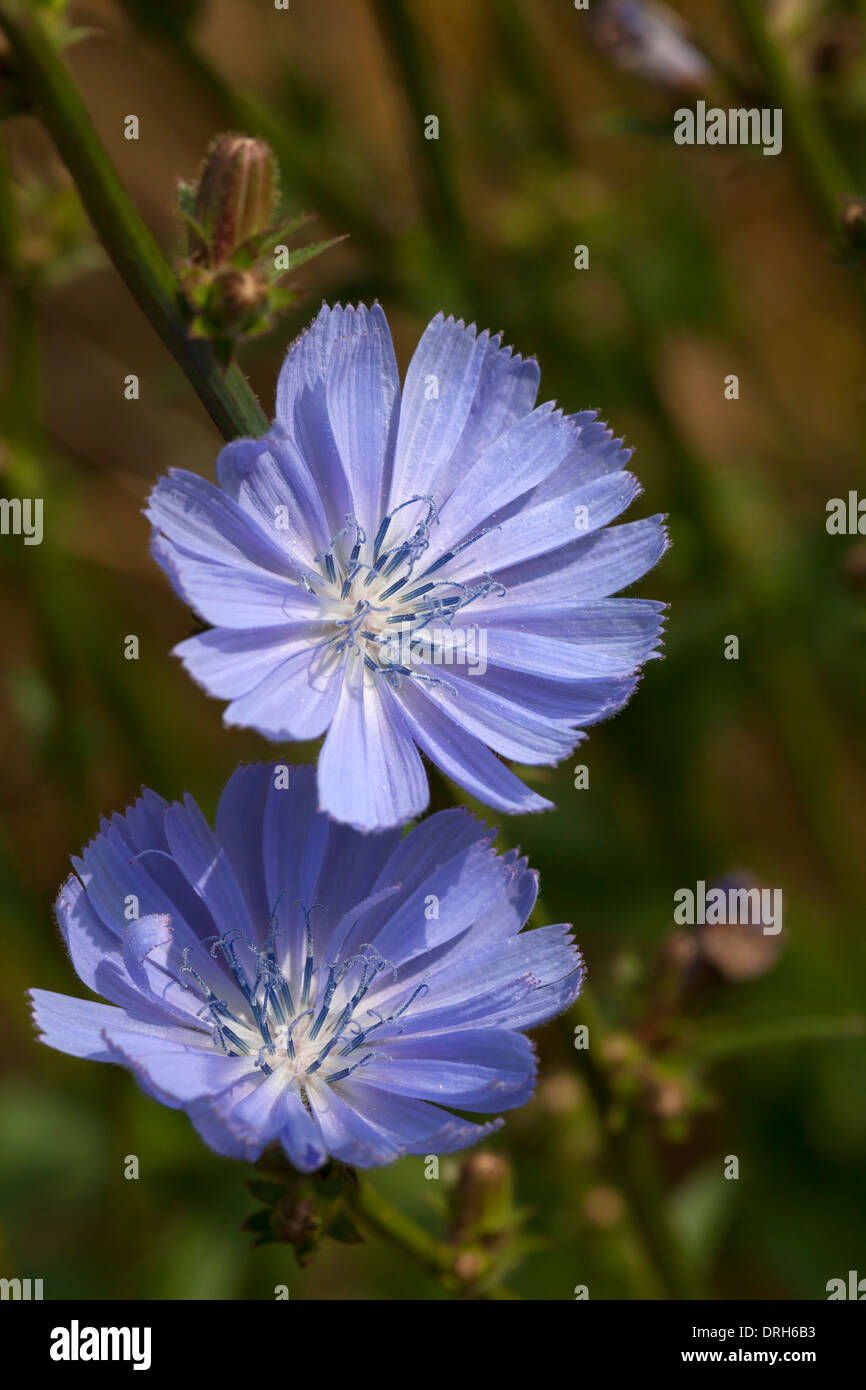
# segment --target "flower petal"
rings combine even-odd
[[[323,733],[333,718],[340,696],[343,660],[328,648],[318,647],[303,639],[293,638],[291,651],[285,660],[273,666],[261,680],[227,706],[223,716],[225,724],[253,728],[270,739],[313,739]]]
[[[462,320],[446,319],[440,312],[428,325],[415,350],[407,371],[401,407],[389,508],[393,508],[414,496],[434,493],[439,472],[451,459],[467,424],[487,359],[489,335],[486,331],[479,335],[473,325],[467,328]]]
[[[523,814],[552,808],[552,804],[529,789],[481,742],[435,706],[416,681],[405,680],[400,692],[400,702],[406,723],[416,742],[423,752],[457,783],[485,803],[512,814]]]
[[[217,477],[221,488],[270,535],[275,531],[277,541],[296,560],[312,568],[316,554],[325,549],[330,539],[325,513],[317,484],[304,459],[291,440],[273,430],[263,440],[239,439],[227,444],[217,458]]]
[[[156,1024],[130,1018],[123,1009],[50,991],[31,989],[29,993],[32,1004],[33,1019],[39,1031],[39,1039],[52,1048],[70,1055],[102,1061],[114,1060],[104,1034],[107,1029],[118,1037],[126,1037],[132,1046],[138,1038],[181,1044],[190,1038],[190,1030],[168,1024]],[[210,1042],[209,1036],[202,1034],[205,1044]]]
[[[539,500],[535,489],[506,519],[487,518],[495,528],[461,552],[448,567],[448,578],[470,583],[482,576],[550,552],[603,528],[624,511],[642,490],[634,475],[619,471],[581,485],[565,495]]]
[[[153,526],[168,539],[192,554],[219,563],[268,570],[276,574],[291,575],[292,568],[286,553],[256,521],[225,493],[213,484],[185,470],[173,469],[157,483],[150,496],[146,513]]]
[[[327,372],[327,402],[331,425],[349,485],[352,514],[369,537],[374,535],[384,513],[382,479],[390,473],[399,408],[399,383],[389,370],[388,349],[379,330],[343,339],[334,345]]]
[[[520,1106],[531,1097],[535,1084],[536,1062],[532,1045],[523,1034],[496,1028],[479,1028],[448,1034],[388,1039],[387,1060],[376,1058],[364,1067],[364,1079],[396,1094],[437,1101],[457,1108],[488,1112]]]
[[[335,819],[368,831],[392,827],[415,817],[423,810],[429,799],[427,777],[400,708],[384,677],[366,673],[363,663],[356,656],[350,668],[320,756],[318,777],[321,807]]]
[[[160,536],[154,536],[150,545],[153,555],[171,580],[176,593],[205,621],[227,628],[241,630],[304,624],[312,636],[323,619],[324,605],[316,595],[306,591],[296,581],[266,571],[217,563],[209,559],[200,559]]]
[[[509,503],[526,493],[555,469],[572,449],[580,427],[578,417],[566,417],[549,402],[519,420],[497,438],[487,451],[468,468],[439,512],[439,525],[434,531],[428,556],[431,561],[440,557],[469,536]]]
[[[425,697],[453,721],[502,756],[527,764],[554,764],[568,756],[578,741],[578,735],[567,724],[536,713],[530,706],[518,704],[485,686],[484,677],[465,676],[449,668],[445,684],[432,683],[440,676],[441,668],[422,664],[418,670],[432,679],[424,688]],[[516,635],[518,645],[528,640],[532,635]]]
[[[211,695],[229,699],[236,699],[256,689],[266,677],[276,670],[282,670],[291,659],[309,652],[311,644],[307,630],[294,625],[284,627],[248,628],[241,630],[230,628],[214,628],[184,640],[173,649],[173,654],[179,657],[189,674]]]
[[[495,617],[507,616],[509,621],[547,614],[552,606],[566,599],[588,600],[607,597],[637,581],[658,562],[668,545],[662,515],[652,517],[604,529],[555,552],[525,561],[496,575],[506,588],[505,597],[495,599]],[[492,606],[489,597],[472,612],[480,622],[482,613],[491,614]]]

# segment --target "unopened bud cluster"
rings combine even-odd
[[[209,148],[196,183],[179,185],[180,208],[186,225],[186,247],[179,269],[181,284],[192,311],[190,336],[211,340],[221,361],[229,361],[239,338],[256,336],[271,329],[278,313],[294,300],[296,294],[279,284],[286,270],[288,257],[276,254],[282,243],[306,218],[280,225],[277,216],[279,193],[276,157],[266,142],[260,139],[230,132],[218,135]],[[326,246],[303,249],[303,260]]]

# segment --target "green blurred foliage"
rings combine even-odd
[[[858,1035],[824,1036],[822,1022],[862,1013],[866,957],[861,921],[866,857],[864,600],[866,541],[826,534],[826,501],[864,484],[860,441],[866,392],[862,269],[841,251],[789,148],[776,160],[749,149],[680,149],[671,140],[672,109],[697,95],[726,104],[731,82],[761,95],[761,70],[725,4],[680,6],[723,73],[686,97],[624,72],[589,43],[583,15],[555,0],[445,0],[437,5],[297,0],[286,13],[241,0],[175,6],[103,2],[82,16],[99,31],[69,55],[89,106],[131,193],[169,251],[175,246],[174,179],[191,176],[212,134],[228,127],[266,136],[278,154],[287,209],[317,213],[323,234],[350,238],[296,278],[306,298],[243,357],[266,411],[284,350],[321,299],[381,298],[404,366],[426,319],[440,308],[494,329],[542,365],[542,394],[572,411],[594,405],[628,439],[645,492],[632,515],[669,512],[673,549],[637,592],[670,601],[664,660],[650,663],[631,706],[591,734],[572,761],[589,766],[589,790],[575,790],[572,766],[526,774],[560,809],[504,828],[541,871],[547,919],[575,921],[597,1001],[626,1051],[610,1072],[614,1122],[641,1123],[658,1168],[659,1201],[680,1243],[692,1286],[714,1298],[823,1298],[826,1281],[862,1264],[865,1045]],[[220,440],[112,271],[76,250],[69,274],[50,275],[53,256],[32,248],[35,212],[50,209],[69,252],[65,183],[44,140],[25,117],[7,126],[17,205],[30,241],[16,247],[5,196],[4,488],[45,499],[46,541],[36,549],[3,537],[0,597],[4,638],[0,884],[4,946],[0,991],[0,1273],[45,1278],[47,1297],[269,1298],[280,1283],[302,1299],[439,1298],[442,1291],[385,1245],[329,1246],[304,1270],[280,1244],[252,1249],[247,1171],[205,1150],[184,1117],[146,1100],[126,1073],[62,1057],[34,1045],[24,992],[28,984],[80,993],[51,916],[69,854],[146,782],[170,797],[191,789],[208,814],[235,763],[274,752],[252,735],[221,728],[219,705],[191,685],[169,652],[192,622],[149,559],[141,505],[158,473],[177,465],[211,475]],[[541,1087],[490,1146],[513,1161],[517,1200],[540,1243],[508,1281],[525,1298],[651,1297],[660,1290],[634,1226],[571,1038],[581,1011],[540,1032]],[[659,995],[675,889],[737,870],[784,890],[785,924],[779,961],[760,978]],[[796,22],[772,31],[849,171],[851,195],[866,192],[864,6],[803,3]],[[374,1186],[429,1230],[440,1230],[459,1161],[447,1158],[435,1183],[414,1158],[372,1176]],[[142,140],[122,140],[126,112],[140,114]],[[139,373],[141,401],[124,401],[123,379]],[[123,660],[124,636],[140,636],[140,660]],[[439,114],[441,140],[424,141],[423,120]],[[740,1157],[739,1181],[721,1177],[728,1154]],[[723,658],[728,634],[740,637],[739,661]],[[740,399],[724,399],[727,374],[739,375]],[[590,269],[573,268],[579,244],[590,247]],[[122,1176],[130,1154],[140,1158],[138,1181]]]

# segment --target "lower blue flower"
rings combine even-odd
[[[296,1168],[311,1172],[333,1157],[364,1168],[388,1163],[405,1154],[450,1152],[474,1143],[501,1123],[475,1124],[441,1107],[485,1115],[523,1105],[535,1087],[535,1051],[523,1032],[564,1009],[578,996],[585,971],[567,925],[522,931],[537,896],[537,876],[514,849],[500,856],[491,845],[495,834],[464,810],[440,811],[403,836],[399,829],[366,836],[318,811],[314,770],[262,764],[240,767],[224,787],[213,832],[192,797],[170,804],[148,789],[125,814],[112,816],[83,851],[57,900],[57,918],[79,977],[108,1004],[33,989],[33,1010],[42,1041],[67,1054],[128,1066],[148,1096],[187,1113],[205,1142],[222,1154],[254,1162],[268,1143],[279,1142]]]

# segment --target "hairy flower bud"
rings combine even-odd
[[[275,209],[277,181],[276,160],[269,146],[263,140],[234,133],[224,133],[214,139],[205,158],[195,195],[193,213],[195,222],[207,236],[206,244],[194,232],[190,252],[194,259],[216,266],[230,262],[238,247],[269,230]]]

